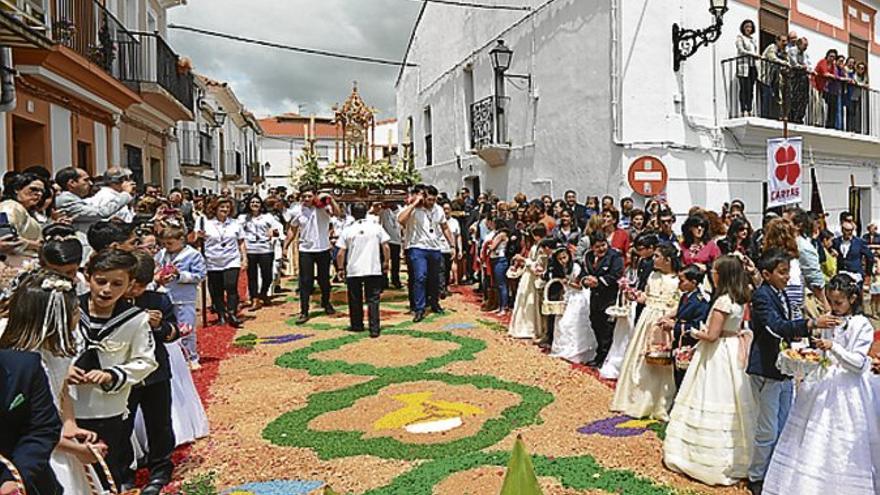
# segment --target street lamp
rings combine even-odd
[[[527,80],[530,94],[532,87],[532,75],[507,74],[507,71],[510,67],[513,56],[513,50],[508,47],[501,38],[489,53],[495,75],[495,91],[496,99],[495,103],[496,111],[496,143],[501,144],[506,143],[507,139],[504,103],[506,99],[505,78]]]
[[[723,23],[723,15],[728,11],[727,0],[709,0],[709,11],[713,16],[715,20],[714,24],[704,29],[694,30],[682,28],[677,23],[673,24],[672,33],[674,67],[674,71],[679,71],[683,61],[695,54],[698,49],[702,46],[706,46],[717,41],[720,36]]]
[[[222,128],[224,125],[228,115],[223,109],[222,107],[218,107],[217,111],[213,115],[213,119],[216,123],[216,128]]]

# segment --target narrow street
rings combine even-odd
[[[446,315],[431,315],[423,323],[413,324],[406,313],[406,292],[390,290],[382,296],[383,334],[378,340],[345,331],[348,316],[342,311],[333,317],[319,315],[304,326],[293,326],[294,296],[287,303],[266,309],[237,332],[224,328],[207,328],[201,333],[206,365],[195,380],[214,382],[204,390],[212,437],[194,445],[178,474],[188,481],[213,472],[219,493],[266,495],[318,494],[326,483],[339,493],[378,495],[479,494],[499,493],[513,441],[521,433],[546,495],[610,493],[656,495],[692,490],[696,493],[743,493],[733,488],[712,490],[666,470],[661,466],[662,425],[649,421],[634,421],[607,411],[612,386],[566,362],[548,357],[530,343],[509,338],[503,325],[481,313],[471,297],[457,293],[445,301]],[[332,299],[338,311],[345,308],[345,291],[336,285]]]

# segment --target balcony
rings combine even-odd
[[[48,49],[51,45],[51,41],[45,35],[45,15],[43,11],[42,1],[34,0],[0,0],[0,37],[5,47],[36,48]]]
[[[0,5],[27,26],[29,32],[47,39],[47,46],[35,47],[15,47],[15,66],[23,76],[30,77],[53,90],[70,91],[70,82],[87,91],[73,90],[78,96],[104,111],[115,112],[140,102],[140,97],[123,83],[123,77],[133,71],[132,62],[139,49],[139,41],[97,0],[0,0]]]
[[[472,104],[470,108],[471,148],[470,153],[477,155],[492,167],[503,166],[507,161],[510,151],[510,145],[507,139],[507,125],[505,111],[509,99],[505,97],[490,96]]]
[[[133,58],[126,68],[130,71],[122,75],[122,80],[128,83],[141,93],[145,100],[175,121],[191,119],[194,108],[194,77],[191,71],[180,66],[180,57],[174,52],[163,38],[156,33],[132,33],[138,41],[138,49],[130,54]]]
[[[834,79],[818,77],[811,68],[804,68],[753,57],[738,57],[722,61],[727,107],[727,119],[724,125],[745,145],[764,146],[767,138],[781,137],[787,128],[790,135],[804,136],[812,148],[834,153],[863,156],[876,156],[880,151],[880,92],[847,78]]]

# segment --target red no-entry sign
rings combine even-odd
[[[631,165],[628,172],[628,183],[635,193],[644,196],[655,196],[661,193],[665,190],[668,180],[668,173],[666,168],[662,161],[656,157],[650,156],[644,156],[635,160]]]

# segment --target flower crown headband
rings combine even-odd
[[[41,282],[41,288],[46,291],[50,291],[50,295],[43,321],[41,343],[52,331],[58,335],[63,349],[72,349],[74,346],[69,330],[68,313],[65,300],[65,294],[73,290],[74,286],[70,280],[56,277],[48,277]]]

